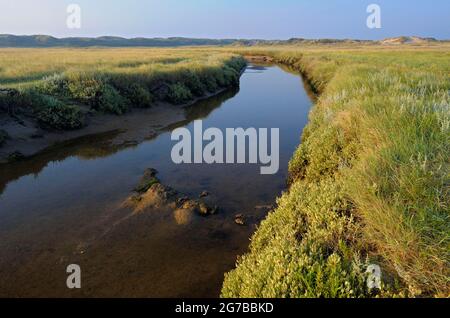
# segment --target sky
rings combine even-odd
[[[413,35],[443,39],[450,39],[450,0],[255,0],[0,0],[0,34],[13,34],[20,35],[43,34],[59,37],[85,36],[92,37],[108,35],[128,37],[167,37],[176,36],[206,38],[286,39],[295,37],[306,38],[333,38],[378,39],[403,35]],[[67,8],[68,4],[78,4],[81,9],[81,29],[67,28]],[[369,4],[378,4],[381,9],[381,29],[368,29],[366,22],[369,15],[366,11]]]

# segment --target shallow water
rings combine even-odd
[[[267,214],[267,210],[254,207],[274,204],[275,200],[286,187],[288,162],[299,142],[312,103],[311,97],[299,76],[277,66],[250,66],[243,75],[239,91],[230,91],[197,104],[187,110],[187,120],[167,128],[165,133],[137,145],[114,145],[111,141],[118,131],[91,136],[57,146],[26,161],[0,167],[0,296],[63,297],[215,297],[219,295],[224,273],[233,268],[237,257],[247,250],[250,238],[256,227]],[[260,165],[174,165],[170,156],[174,143],[170,137],[170,130],[183,125],[192,131],[194,119],[203,119],[203,128],[280,128],[280,171],[275,175],[259,175]],[[170,211],[156,211],[132,216],[125,214],[120,207],[142,175],[148,167],[157,168],[162,183],[195,198],[206,189],[221,209],[219,214],[208,217],[177,215]],[[80,264],[82,271],[82,289],[69,291],[66,286],[66,267],[70,264]],[[242,227],[234,224],[234,216],[241,213],[246,215],[249,225]]]

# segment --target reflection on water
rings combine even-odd
[[[131,142],[119,144],[113,142],[114,138],[121,133],[120,129],[94,135],[85,136],[68,141],[62,142],[30,158],[10,164],[6,164],[0,165],[0,194],[3,192],[7,184],[25,175],[31,174],[35,175],[45,168],[49,162],[55,162],[62,161],[69,157],[76,157],[80,159],[90,160],[109,156],[117,152],[127,148],[133,148],[137,146],[136,144]],[[221,106],[223,102],[237,95],[238,89],[231,89],[222,93],[197,103],[193,106],[186,109],[186,119],[162,129],[166,131],[170,131],[176,128],[184,126],[194,120],[206,118],[213,110]]]
[[[255,207],[273,204],[275,199],[285,188],[288,161],[299,142],[302,129],[306,123],[311,101],[299,77],[277,67],[265,65],[250,67],[242,77],[240,91],[229,91],[186,109],[186,120],[167,127],[166,132],[140,144],[130,143],[116,144],[113,139],[123,132],[119,130],[82,138],[56,146],[28,160],[0,167],[0,282],[0,296],[52,296],[75,297],[81,296],[200,297],[218,297],[224,273],[233,268],[237,256],[245,252],[255,227],[265,216],[267,211]],[[203,119],[203,127],[234,128],[239,127],[280,128],[280,173],[272,176],[259,175],[259,165],[174,165],[169,154],[174,143],[170,139],[170,130],[183,126],[191,130],[195,119]],[[211,197],[222,209],[218,215],[204,218],[175,211],[160,210],[131,216],[121,205],[148,166],[156,168],[163,183],[193,197],[205,190],[211,193]],[[70,292],[65,286],[67,264],[79,264],[82,269],[83,289]],[[234,223],[234,214],[246,214],[249,225],[241,228]]]

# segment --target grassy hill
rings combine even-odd
[[[424,38],[413,36],[412,37],[406,36],[393,38],[377,41],[346,39],[312,39],[294,38],[287,40],[236,39],[203,39],[176,37],[166,38],[133,38],[129,39],[120,37],[108,36],[93,38],[83,37],[57,38],[46,35],[37,35],[21,36],[4,34],[0,35],[0,47],[33,48],[66,47],[91,47],[95,46],[104,47],[170,47],[193,46],[221,46],[225,45],[244,46],[264,46],[295,45],[299,46],[310,45],[332,45],[353,44],[376,45],[409,44],[430,44],[442,42],[432,38]]]
[[[128,39],[120,37],[104,36],[105,37],[89,38],[78,37],[68,38],[56,38],[51,36],[43,35],[19,36],[5,34],[7,35],[0,35],[0,47],[32,48],[43,47],[41,48],[52,47],[89,47],[93,46],[114,47],[168,47],[191,46],[220,45],[226,45],[234,43],[235,40],[198,39],[177,37],[169,38],[136,38]]]

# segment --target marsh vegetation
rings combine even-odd
[[[86,112],[97,112],[121,115],[133,108],[147,108],[158,102],[166,102],[174,104],[184,104],[199,98],[239,84],[239,76],[245,65],[245,60],[234,54],[226,53],[188,50],[162,49],[49,49],[45,50],[35,49],[1,49],[0,54],[0,86],[8,89],[0,93],[0,108],[12,114],[24,114],[35,117],[39,123],[45,127],[57,129],[76,129],[83,126]]]
[[[289,190],[278,199],[277,206],[261,224],[251,240],[250,252],[239,258],[236,269],[226,275],[222,291],[223,297],[429,297],[450,295],[450,217],[449,213],[450,103],[450,47],[446,45],[401,45],[394,47],[354,44],[293,46],[201,48],[177,49],[0,49],[0,109],[11,114],[28,114],[35,117],[42,126],[54,129],[75,129],[83,126],[86,113],[99,112],[122,114],[134,107],[146,108],[162,101],[174,104],[183,104],[227,87],[236,86],[245,63],[241,56],[247,55],[268,57],[271,61],[289,66],[297,72],[303,74],[319,97],[311,112],[299,146],[289,164]],[[371,264],[380,264],[383,275],[382,290],[368,290],[366,269]],[[0,146],[9,136],[0,130]]]
[[[312,47],[301,50],[291,49],[242,50],[240,53],[270,56],[274,61],[292,66],[308,78],[320,96],[310,115],[310,121],[303,134],[301,144],[289,164],[291,188],[278,201],[278,207],[261,225],[252,240],[250,253],[240,258],[237,269],[227,275],[222,293],[226,297],[368,297],[377,295],[386,296],[449,296],[449,280],[450,220],[448,195],[450,146],[449,142],[450,102],[450,50],[446,47],[432,49],[408,47],[388,50],[384,48],[324,48]],[[384,281],[382,291],[369,291],[366,284],[368,264],[381,264]]]

